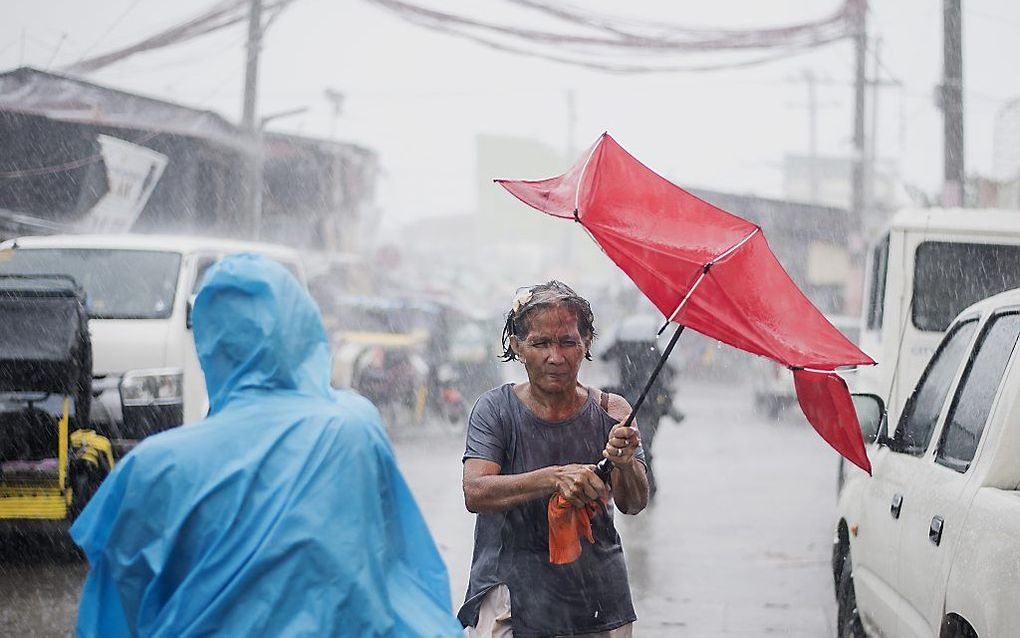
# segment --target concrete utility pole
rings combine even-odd
[[[262,8],[262,0],[251,0],[250,6],[247,43],[247,48],[242,124],[245,129],[254,133],[257,127],[256,116],[256,108],[259,54],[261,46],[262,28],[261,24]]]
[[[803,75],[808,91],[809,129],[809,158],[810,200],[812,204],[817,204],[819,200],[818,158],[817,129],[817,110],[816,77],[810,69],[804,69]]]
[[[250,186],[251,191],[248,197],[250,216],[250,235],[257,240],[260,234],[262,210],[262,199],[264,183],[264,158],[261,126],[256,117],[257,105],[257,93],[258,65],[262,34],[262,0],[251,0],[249,16],[242,125],[251,136],[255,155],[253,162]]]
[[[854,42],[855,48],[854,112],[853,133],[853,159],[851,175],[851,213],[861,229],[864,225],[865,173],[864,167],[865,151],[865,99],[866,77],[866,51],[867,47],[866,20],[867,4],[866,0],[856,0],[851,6],[855,28]]]
[[[572,88],[566,91],[567,130],[566,151],[565,155],[567,160],[572,161],[576,152],[576,143],[575,139],[577,114],[576,105],[576,90]]]
[[[876,38],[873,48],[873,58],[874,66],[871,84],[872,88],[871,120],[870,124],[871,132],[868,138],[866,156],[864,164],[865,168],[865,195],[863,201],[864,208],[872,217],[876,207],[876,176],[879,100],[880,89],[882,84],[880,79],[881,63],[880,51],[882,42],[881,38]],[[869,227],[869,223],[865,223],[865,228]]]
[[[943,4],[944,68],[940,99],[944,117],[944,168],[943,205],[947,207],[963,206],[965,178],[963,104],[962,25],[961,0],[944,0]]]
[[[803,82],[807,90],[807,102],[803,104],[799,103],[789,103],[789,107],[806,109],[808,113],[808,144],[807,149],[808,169],[808,192],[807,201],[814,204],[821,204],[821,176],[819,172],[819,163],[821,159],[818,146],[819,114],[820,109],[838,106],[835,102],[819,103],[817,86],[840,84],[824,78],[820,78],[810,69],[804,68],[798,78],[790,78],[790,81]]]

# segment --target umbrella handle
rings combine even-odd
[[[661,371],[686,326],[680,324],[672,336],[667,346],[663,352],[655,368],[651,374],[630,413],[622,425],[630,428],[636,414],[644,402],[657,377]],[[595,470],[596,475],[604,482],[608,482],[614,467],[613,462],[608,458],[604,458],[597,463]]]

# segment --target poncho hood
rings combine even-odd
[[[210,404],[210,415],[217,413],[232,398],[246,394],[255,395],[275,391],[290,391],[311,396],[328,397],[330,392],[330,353],[320,314],[313,300],[284,267],[269,259],[251,254],[241,254],[224,259],[209,270],[194,303],[193,316],[195,345],[205,377]]]

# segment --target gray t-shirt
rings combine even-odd
[[[473,558],[466,600],[457,616],[466,627],[477,624],[479,605],[490,588],[504,582],[510,591],[514,637],[569,635],[607,631],[636,620],[632,603],[622,547],[613,520],[613,502],[608,503],[606,514],[599,513],[591,520],[595,545],[582,538],[580,559],[568,565],[554,565],[549,562],[547,496],[504,512],[477,515]],[[554,465],[592,464],[600,460],[609,435],[616,422],[599,404],[597,392],[590,391],[588,399],[577,415],[559,423],[540,420],[517,397],[510,383],[481,395],[470,415],[464,459],[484,459],[500,464],[502,475],[519,474]],[[640,447],[635,457],[644,462],[644,452]]]

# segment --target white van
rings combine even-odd
[[[906,209],[894,215],[888,229],[873,247],[870,257],[859,346],[880,364],[860,369],[848,378],[854,392],[872,393],[884,399],[891,423],[896,424],[907,397],[953,318],[963,309],[982,299],[1020,285],[1020,211],[977,209]]]
[[[93,353],[93,405],[90,419],[95,430],[111,439],[117,452],[123,453],[147,435],[203,418],[208,408],[208,399],[190,328],[190,303],[206,270],[224,255],[253,251],[279,261],[305,283],[304,271],[297,251],[281,246],[210,238],[123,234],[23,237],[0,244],[0,274],[64,274],[72,276],[86,293]]]

